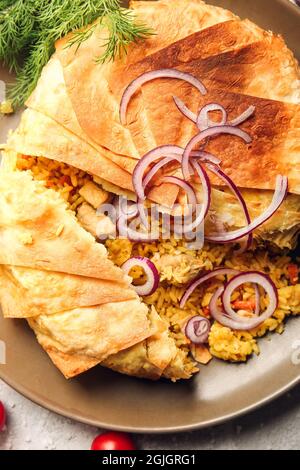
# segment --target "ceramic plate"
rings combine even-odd
[[[66,381],[53,365],[37,343],[33,334],[24,321],[4,320],[0,315],[0,340],[6,343],[7,364],[0,366],[0,377],[18,391],[35,402],[51,410],[74,419],[100,427],[137,432],[155,432],[184,431],[216,424],[249,411],[273,399],[300,381],[300,365],[296,365],[292,358],[300,341],[300,318],[290,319],[284,335],[270,335],[260,342],[261,356],[252,358],[247,364],[235,365],[215,360],[207,367],[202,367],[200,374],[191,381],[173,384],[162,381],[154,383],[126,377],[98,367],[74,380]],[[286,0],[224,0],[211,3],[229,8],[242,17],[248,17],[264,27],[282,33],[291,48],[299,58],[300,54],[299,32],[300,28],[300,11]],[[8,128],[15,127],[18,117],[0,119],[0,138],[3,139]],[[8,80],[7,72],[0,69],[0,79]]]

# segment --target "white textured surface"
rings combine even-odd
[[[133,436],[138,448],[149,450],[206,449],[300,449],[300,385],[285,396],[262,409],[239,419],[215,428],[190,433],[169,435],[141,435]],[[15,392],[2,382],[0,382],[0,398],[5,404],[8,414],[7,430],[0,434],[0,449],[9,450],[82,450],[89,449],[93,439],[100,431],[95,428],[80,424],[56,415],[33,404]]]

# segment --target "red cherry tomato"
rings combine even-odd
[[[0,400],[0,432],[3,431],[4,428],[6,423],[6,415],[4,406]]]
[[[96,437],[92,443],[91,450],[98,450],[96,451],[103,450],[101,451],[108,450],[135,450],[135,447],[130,437],[125,434],[113,432],[109,432],[103,434]]]

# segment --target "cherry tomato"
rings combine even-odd
[[[130,437],[125,434],[121,433],[113,432],[108,432],[103,434],[96,437],[92,443],[91,450],[135,450],[135,447]]]
[[[6,415],[4,406],[0,400],[0,432],[3,431],[4,428],[6,423]]]
[[[244,310],[252,312],[255,310],[256,304],[254,300],[249,300],[245,301],[241,300],[235,300],[237,301],[233,302],[233,307],[236,309],[240,310]]]

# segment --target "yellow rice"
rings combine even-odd
[[[236,254],[230,245],[215,245],[207,244],[200,250],[193,251],[186,248],[184,241],[172,238],[169,240],[161,240],[154,243],[136,243],[123,239],[107,240],[106,245],[110,257],[116,265],[120,266],[132,256],[136,255],[150,258],[156,263],[161,257],[170,255],[180,260],[180,256],[188,256],[188,262],[183,260],[174,266],[163,267],[160,272],[161,278],[159,287],[153,295],[144,299],[147,304],[154,305],[160,316],[168,321],[170,325],[170,335],[174,338],[184,360],[187,377],[197,371],[196,364],[190,353],[190,343],[183,332],[185,324],[190,317],[197,315],[209,316],[207,308],[216,286],[221,284],[224,279],[217,279],[210,283],[197,289],[191,296],[183,309],[179,309],[179,302],[186,289],[186,281],[195,275],[191,270],[191,264],[195,264],[198,271],[202,270],[206,271],[221,267],[233,268],[242,271],[256,270],[269,274],[278,289],[279,297],[279,306],[274,315],[253,331],[249,332],[241,332],[233,331],[215,322],[212,326],[209,339],[209,348],[212,355],[223,360],[236,362],[245,361],[254,353],[259,354],[258,338],[271,331],[282,333],[284,329],[284,323],[287,316],[300,314],[300,284],[289,286],[288,266],[292,259],[284,254],[272,254],[270,250],[257,248],[244,254]],[[41,158],[27,157],[21,156],[18,161],[18,169],[23,170],[30,169],[36,179],[45,181],[46,186],[57,189],[75,212],[84,200],[79,194],[80,187],[93,178],[89,175],[65,164]],[[250,286],[244,286],[242,290],[234,294],[233,300],[237,299],[246,300],[253,299],[255,290]],[[141,283],[143,278],[143,272],[139,269],[134,269],[130,273],[136,284]],[[262,309],[267,305],[267,299],[262,297],[261,304]]]

